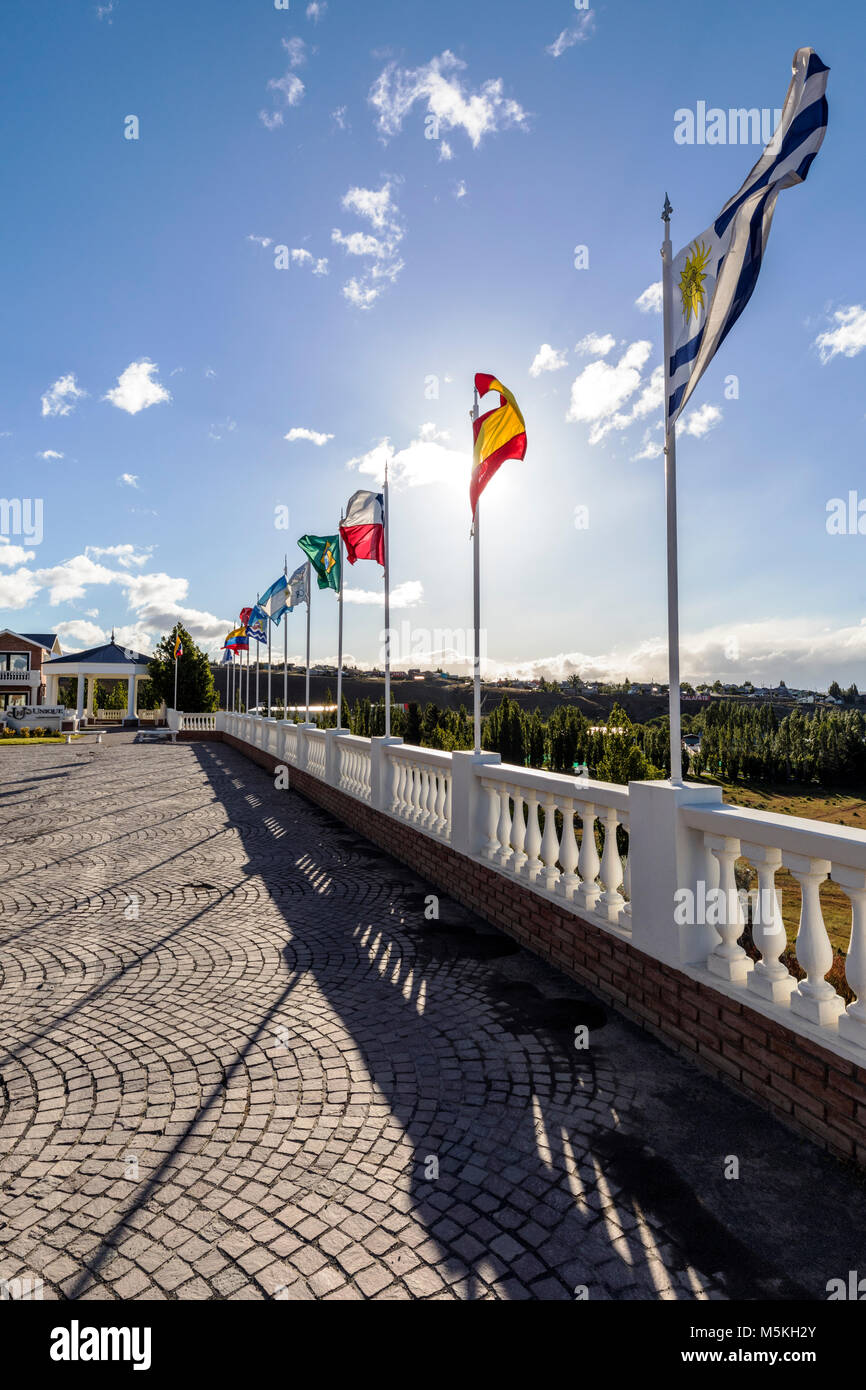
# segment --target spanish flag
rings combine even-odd
[[[479,373],[475,375],[475,387],[480,397],[491,391],[499,392],[500,404],[473,421],[474,446],[470,496],[473,519],[479,497],[490,479],[506,459],[523,459],[526,453],[527,439],[524,418],[512,394],[495,376]]]
[[[183,655],[183,648],[179,632],[175,640],[173,657],[175,661]]]

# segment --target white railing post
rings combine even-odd
[[[835,1028],[839,1015],[844,1012],[844,1001],[824,977],[833,965],[833,951],[824,922],[820,901],[820,887],[830,871],[831,863],[827,860],[798,855],[784,855],[784,863],[801,887],[801,911],[796,946],[797,961],[806,973],[806,978],[798,983],[790,998],[791,1007],[794,1012],[820,1025]]]
[[[451,846],[459,852],[475,858],[480,852],[482,837],[479,819],[487,798],[480,784],[480,778],[484,766],[502,762],[498,753],[480,753],[458,750],[451,753],[452,781],[451,812]]]
[[[297,725],[298,735],[298,755],[297,766],[299,770],[306,771],[308,767],[310,740],[309,735],[310,731],[314,730],[318,727],[314,722],[304,723]]]
[[[866,1048],[866,871],[840,868],[833,866],[833,879],[843,890],[852,903],[852,921],[850,941],[846,959],[846,981],[855,995],[855,1000],[847,1006],[845,1014],[839,1017],[838,1030],[843,1037]]]
[[[741,842],[741,852],[754,867],[758,875],[758,888],[752,923],[752,938],[761,957],[748,977],[748,989],[761,997],[777,1002],[787,1002],[797,982],[779,958],[787,945],[782,915],[775,884],[775,874],[783,863],[780,849]]]
[[[735,864],[740,855],[740,841],[735,837],[719,835],[705,835],[705,845],[719,862],[720,920],[715,928],[721,938],[707,958],[706,965],[711,973],[729,981],[744,982],[752,968],[752,962],[738,942],[745,925],[735,877]]]
[[[678,890],[687,889],[694,893],[698,883],[707,873],[703,835],[687,829],[679,812],[686,805],[710,809],[722,806],[722,788],[692,785],[672,786],[668,781],[645,781],[629,783],[629,889],[632,907],[631,920],[633,945],[656,959],[671,964],[703,964],[717,942],[716,930],[710,925],[679,925],[674,918]]]

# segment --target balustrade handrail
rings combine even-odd
[[[387,757],[408,761],[422,762],[432,766],[450,768],[452,760],[450,751],[399,743],[384,745]]]
[[[628,788],[618,784],[609,783],[503,763],[485,763],[476,765],[476,776],[484,780],[499,781],[522,788],[528,788],[556,797],[565,797],[572,800],[628,811],[629,805]]]
[[[801,817],[722,804],[712,808],[682,806],[681,811],[684,822],[689,828],[711,834],[737,838],[744,842],[813,858],[829,860],[850,867],[866,870],[866,832],[852,827],[829,825]]]

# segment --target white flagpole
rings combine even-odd
[[[342,697],[343,654],[343,598],[345,565],[343,551],[343,541],[341,532],[338,527],[338,551],[340,559],[340,585],[338,597],[338,667],[337,690],[337,717],[336,728],[341,729]],[[344,519],[341,514],[340,528]]]
[[[255,690],[256,712],[257,717],[259,716],[260,698],[260,644],[258,640],[256,642],[256,671]],[[257,592],[256,607],[258,609],[260,595]]]
[[[668,426],[667,414],[670,392],[670,372],[673,337],[672,243],[670,237],[670,216],[673,210],[666,193],[662,219],[665,224],[665,237],[662,249],[664,326],[663,331],[665,408],[665,473],[667,552],[668,640],[670,753],[670,780],[673,785],[682,785],[682,760],[679,651],[676,464],[676,425]]]
[[[480,656],[480,552],[479,531],[480,497],[476,501],[473,525],[473,598],[474,620],[474,750],[476,754],[481,753],[481,679]],[[474,423],[478,418],[479,410],[477,388],[474,393],[474,401],[471,417]]]
[[[249,647],[249,636],[247,636],[246,661],[246,685],[245,708],[245,713],[249,714],[250,674]]]
[[[307,610],[306,633],[306,724],[310,723],[310,644],[311,622],[311,562],[308,558],[306,572]]]
[[[287,661],[288,647],[288,635],[287,612],[283,612],[282,619],[284,626],[284,693],[283,716],[284,721],[288,719],[288,665]],[[287,553],[284,560],[284,575],[288,581],[287,558]]]
[[[174,660],[175,667],[174,676],[174,707],[177,711],[177,697],[178,675],[178,657],[176,653]]]
[[[272,628],[272,621],[269,615],[268,620],[268,670],[267,693],[267,716],[269,720],[271,716],[271,650]]]
[[[385,737],[391,737],[391,703],[390,680],[391,648],[390,609],[390,575],[389,530],[390,525],[388,460],[386,456],[384,482],[383,508],[384,550],[384,607],[385,629]]]

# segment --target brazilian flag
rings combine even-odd
[[[298,545],[310,560],[317,576],[318,587],[322,589],[331,588],[339,593],[341,586],[341,551],[339,534],[325,536],[305,535],[298,539]]]

